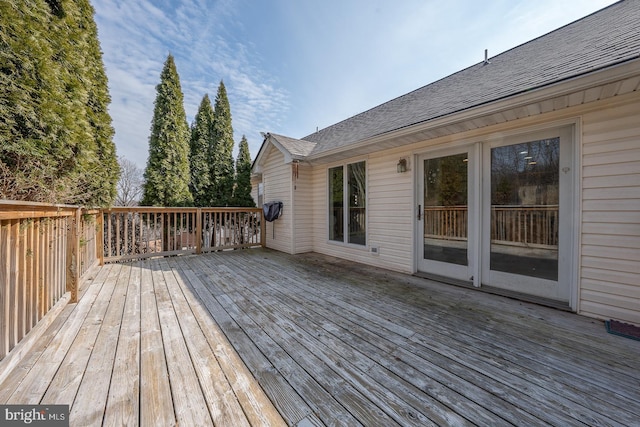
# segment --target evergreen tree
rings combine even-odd
[[[247,138],[243,134],[243,136],[239,145],[239,150],[236,162],[236,167],[234,191],[233,206],[242,207],[255,207],[255,202],[251,195],[251,160]]]
[[[233,192],[234,174],[233,145],[234,146],[230,107],[225,86],[221,80],[218,90],[215,102],[214,115],[212,126],[212,145],[210,148],[210,164],[211,190],[209,193],[209,198],[213,206],[229,206],[232,201]]]
[[[189,206],[194,202],[189,189],[189,143],[190,135],[183,103],[183,95],[173,56],[169,54],[161,74],[160,82],[156,87],[157,94],[155,102],[149,142],[149,156],[144,174],[145,182],[141,206]]]
[[[102,206],[110,205],[116,199],[120,170],[113,138],[114,132],[108,110],[108,106],[111,100],[108,90],[108,82],[102,59],[102,53],[99,45],[97,27],[93,18],[95,12],[88,0],[78,0],[77,3],[81,13],[79,26],[87,36],[87,45],[85,62],[86,72],[83,81],[87,90],[86,117],[89,124],[94,145],[91,150],[95,153],[83,171],[83,177],[95,204]],[[79,51],[77,56],[81,56]]]
[[[107,109],[110,101],[92,8],[87,0],[27,0],[19,2],[0,2],[0,85],[3,89],[0,95],[0,197],[15,199],[105,206],[112,203],[119,171],[112,139],[113,131]]]
[[[211,132],[213,128],[213,122],[214,112],[209,97],[205,94],[200,105],[191,129],[190,150],[190,158],[189,158],[191,178],[190,188],[194,201],[194,205],[199,207],[212,206],[212,202],[208,196],[211,192],[210,159],[210,153],[212,148],[212,139]]]
[[[56,139],[55,114],[46,107],[56,106],[54,99],[61,94],[52,75],[59,67],[52,59],[53,55],[51,45],[46,35],[48,31],[50,10],[45,1],[23,1],[15,5],[8,2],[0,2],[0,88],[0,181],[1,198],[38,201],[53,201],[47,191],[55,177],[55,163],[53,157],[47,157],[47,148]]]

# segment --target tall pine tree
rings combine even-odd
[[[18,2],[0,2],[0,85],[3,89],[0,95],[0,197],[27,200],[104,206],[113,202],[119,170],[112,139],[113,131],[107,108],[110,101],[92,8],[87,0],[27,0]]]
[[[201,207],[212,206],[212,201],[208,198],[211,191],[210,160],[210,152],[212,148],[212,135],[214,112],[209,97],[205,94],[200,105],[191,129],[190,150],[190,158],[189,158],[191,178],[190,189],[193,196],[195,206]]]
[[[160,82],[156,87],[157,95],[156,97],[149,141],[149,156],[144,174],[145,182],[141,205],[148,206],[189,206],[193,204],[193,199],[189,189],[190,174],[189,169],[189,146],[190,134],[183,103],[183,94],[173,56],[169,55],[164,65],[160,78]]]
[[[84,82],[87,93],[87,102],[85,106],[86,116],[92,136],[91,141],[93,142],[91,159],[83,170],[87,191],[91,194],[95,203],[101,206],[111,205],[116,197],[120,170],[113,139],[114,131],[111,125],[111,118],[108,112],[108,106],[111,100],[108,90],[108,83],[98,39],[98,31],[93,17],[95,12],[88,0],[75,0],[80,10],[80,18],[79,28],[84,31],[87,37],[87,45],[85,63],[85,75]]]
[[[57,112],[47,108],[57,105],[56,101],[63,102],[62,95],[52,74],[60,68],[53,58],[53,50],[47,36],[51,11],[45,1],[20,2],[14,5],[8,2],[0,2],[0,88],[0,172],[0,198],[39,201],[53,201],[49,190],[56,177],[55,159],[47,154],[47,149],[57,137],[55,123]]]
[[[255,207],[255,202],[251,195],[251,160],[247,138],[243,135],[239,146],[239,150],[236,162],[235,181],[234,189],[233,206],[242,207]]]
[[[221,80],[215,101],[214,116],[212,127],[212,146],[210,149],[210,167],[211,190],[209,193],[209,198],[213,206],[231,206],[233,194],[234,174],[233,145],[234,146],[230,107],[225,86]]]

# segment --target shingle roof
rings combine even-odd
[[[604,9],[489,59],[490,63],[486,65],[482,62],[305,137],[304,141],[317,143],[309,154],[316,155],[336,148],[348,146],[371,137],[461,111],[549,85],[640,57],[640,0],[623,0]]]
[[[292,156],[297,157],[304,157],[308,156],[312,152],[317,143],[308,141],[296,139],[288,137],[271,133],[269,135],[278,143],[288,151]]]

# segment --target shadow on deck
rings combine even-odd
[[[252,249],[106,265],[84,285],[79,303],[68,305],[0,386],[0,404],[71,404],[71,425],[298,425],[302,426],[341,425],[634,425],[640,417],[640,343],[607,334],[602,322],[561,311],[313,254],[292,256],[268,250]]]

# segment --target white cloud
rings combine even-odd
[[[188,121],[192,121],[203,96],[207,92],[214,103],[220,79],[225,81],[231,107],[237,143],[243,133],[249,138],[252,155],[257,153],[261,141],[257,132],[268,129],[287,109],[287,93],[259,68],[260,57],[247,42],[233,39],[232,29],[226,28],[234,21],[235,1],[218,1],[190,0],[159,8],[153,1],[137,0],[103,0],[96,3],[96,19],[112,96],[111,113],[116,131],[115,142],[120,153],[144,168],[147,156],[149,132],[155,96],[155,87],[159,81],[161,69],[168,53],[174,55],[183,90]]]
[[[188,119],[192,120],[205,92],[214,101],[220,79],[224,80],[229,97],[236,140],[246,133],[252,155],[256,155],[261,142],[258,131],[272,131],[303,138],[317,127],[325,127],[483,60],[484,48],[493,56],[610,4],[614,0],[538,1],[497,0],[490,2],[445,2],[433,0],[408,0],[392,3],[382,0],[322,0],[252,2],[237,0],[96,0],[96,15],[113,101],[111,108],[119,152],[144,166],[155,91],[164,59],[169,52],[174,55],[181,79]]]

